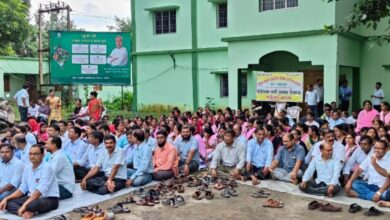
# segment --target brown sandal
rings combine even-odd
[[[196,191],[192,194],[192,198],[193,198],[197,200],[201,200],[203,197],[201,192],[200,191]]]
[[[272,199],[268,199],[263,205],[263,207],[276,208],[280,208],[284,207],[284,203],[283,202]]]

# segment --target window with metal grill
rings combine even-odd
[[[170,11],[165,11],[155,12],[155,34],[161,34],[176,33],[176,10],[168,10]]]
[[[224,28],[228,26],[228,19],[227,12],[228,14],[227,7],[227,3],[222,3],[217,5],[217,27],[220,28]]]

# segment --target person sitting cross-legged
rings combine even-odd
[[[135,129],[132,134],[133,140],[133,146],[134,148],[131,155],[127,160],[127,166],[131,168],[127,168],[127,177],[126,186],[141,186],[151,182],[153,173],[152,150],[150,146],[145,143],[145,133],[140,129]]]
[[[199,159],[200,161],[198,142],[196,138],[192,135],[191,130],[189,125],[184,125],[181,132],[181,136],[176,139],[174,143],[175,146],[180,156],[179,161],[179,172],[182,173],[187,176],[191,173],[195,172],[198,170],[199,166]]]
[[[24,165],[14,154],[14,147],[11,145],[4,144],[0,146],[0,155],[1,159],[0,166],[0,201],[17,190],[21,182],[24,166]]]
[[[104,138],[104,136],[102,132],[98,131],[93,131],[89,136],[88,138],[89,144],[86,151],[83,156],[80,160],[77,160],[73,163],[75,176],[76,180],[81,181],[95,165],[98,159],[98,157],[102,152],[106,151],[106,149],[103,142]]]
[[[254,133],[256,138],[251,139],[247,144],[246,161],[246,166],[245,173],[246,179],[251,179],[253,184],[256,185],[260,183],[258,179],[263,180],[269,178],[269,167],[271,166],[274,153],[274,148],[273,144],[269,140],[265,138],[265,129],[262,127],[257,127]]]
[[[211,176],[216,177],[229,177],[230,175],[234,178],[241,179],[240,171],[244,167],[245,163],[245,148],[242,144],[237,141],[234,141],[235,137],[234,131],[230,129],[227,129],[223,137],[224,141],[220,143],[216,146],[210,167],[210,172]]]
[[[59,200],[59,187],[52,168],[48,164],[43,161],[44,155],[44,147],[38,144],[36,144],[31,146],[29,153],[29,158],[31,163],[28,164],[23,171],[22,182],[19,188],[13,193],[2,200],[0,204],[0,210],[6,210],[25,219],[31,219],[36,214],[45,213],[58,208]]]
[[[116,140],[114,136],[111,135],[104,138],[104,143],[107,151],[103,151],[99,156],[97,161],[95,165],[82,180],[80,185],[83,190],[88,190],[88,191],[102,195],[112,193],[121,189],[125,188],[126,182],[126,176],[127,178],[125,163],[125,156],[123,151],[118,147],[116,147]]]
[[[73,166],[70,162],[66,157],[62,150],[61,151],[62,142],[61,138],[57,136],[58,137],[49,137],[45,145],[45,148],[47,152],[51,153],[48,163],[53,169],[56,178],[59,185],[60,200],[65,199],[72,197],[74,191],[75,185],[75,175],[73,170]]]
[[[176,148],[169,143],[167,140],[168,133],[164,130],[159,130],[156,135],[157,143],[157,147],[154,151],[153,159],[154,167],[153,179],[159,181],[169,179],[174,177],[178,175],[178,167],[179,159],[178,154]]]
[[[390,201],[390,190],[388,189],[390,185],[390,181],[388,173],[390,173],[390,157],[386,153],[388,149],[388,144],[384,141],[380,140],[375,143],[374,147],[374,151],[373,155],[367,157],[359,167],[353,174],[345,186],[345,190],[348,196],[353,197],[358,197],[365,200],[370,200],[376,202],[380,200],[386,201]],[[362,180],[357,179],[362,172],[366,172],[368,178],[367,182]]]
[[[285,134],[282,139],[284,146],[280,147],[271,166],[269,170],[270,170],[272,177],[277,180],[283,180],[281,181],[291,182],[298,185],[298,179],[302,178],[303,173],[301,169],[305,156],[305,152],[304,148],[300,145],[294,143],[294,134]]]
[[[329,197],[332,197],[338,193],[340,189],[339,179],[341,170],[341,163],[336,157],[332,157],[333,149],[332,145],[329,143],[325,143],[320,145],[320,149],[322,155],[313,159],[310,163],[308,168],[304,174],[302,179],[302,183],[300,184],[299,189],[304,192],[310,194],[321,195],[325,195]],[[317,172],[317,178],[314,180],[312,179],[315,171]]]

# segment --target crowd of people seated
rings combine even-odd
[[[213,178],[228,176],[241,181],[250,181],[254,185],[258,185],[263,180],[271,178],[277,181],[290,182],[306,193],[334,197],[343,187],[349,196],[377,202],[382,206],[390,207],[390,155],[389,151],[390,107],[388,102],[382,101],[380,112],[373,108],[369,100],[363,102],[363,109],[355,111],[351,116],[334,105],[324,104],[324,114],[318,116],[307,107],[305,115],[297,120],[290,118],[283,109],[275,115],[272,111],[264,114],[255,111],[226,108],[215,111],[208,107],[200,108],[195,112],[183,112],[174,107],[169,115],[162,115],[158,118],[152,116],[128,118],[120,116],[110,120],[108,116],[97,115],[95,110],[91,116],[87,110],[79,117],[74,117],[68,120],[50,121],[31,115],[26,122],[17,124],[8,130],[0,146],[0,210],[5,210],[27,218],[56,209],[61,200],[72,198],[77,183],[84,190],[101,195],[109,194],[128,187],[145,185],[153,180],[160,181],[190,174],[204,169]]]

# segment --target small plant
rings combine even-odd
[[[206,97],[206,100],[205,107],[208,107],[213,110],[215,109],[215,98],[210,97]]]
[[[119,97],[117,96],[110,102],[108,101],[104,102],[104,106],[109,110],[114,111],[121,111],[122,109],[122,98],[120,95]],[[123,97],[124,95],[123,102],[123,110],[127,111],[131,111],[132,109],[133,93],[131,92],[124,92]]]

